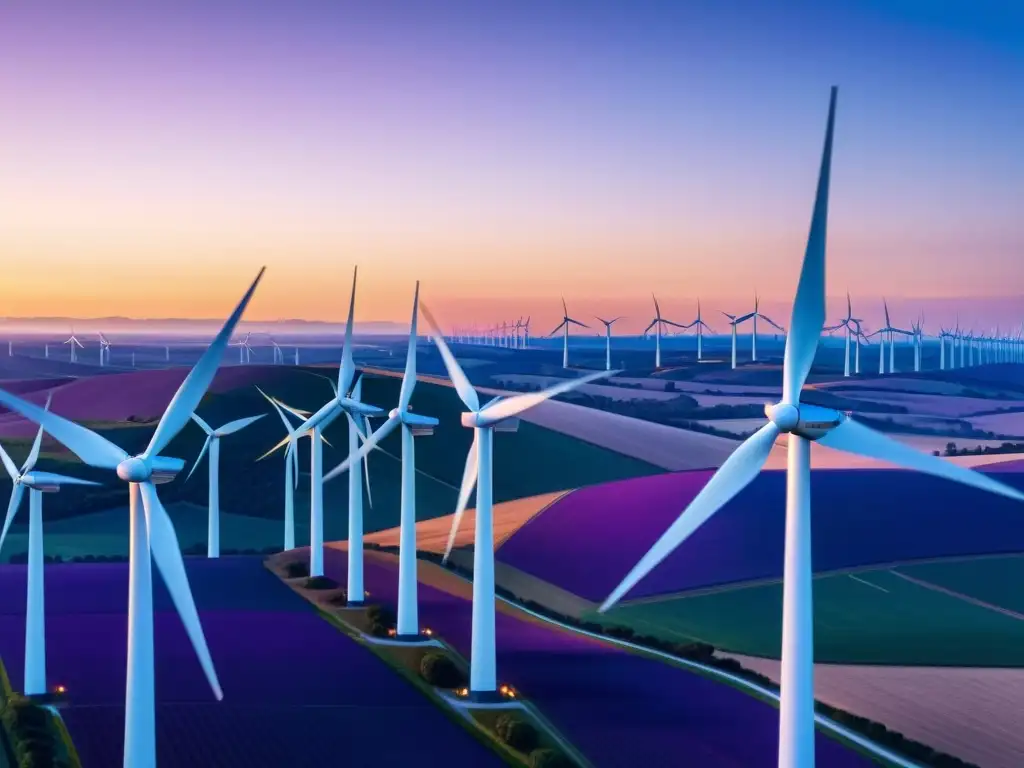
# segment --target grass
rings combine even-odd
[[[1010,612],[1024,612],[1024,598],[1013,589],[1024,577],[1024,555],[915,564],[817,577],[814,582],[815,652],[817,662],[926,666],[1024,667],[1024,618]],[[582,618],[604,624],[621,624],[643,633],[678,642],[705,641],[724,651],[770,658],[780,658],[782,599],[781,583],[730,588],[712,592],[647,602],[625,603],[604,616],[589,615]]]

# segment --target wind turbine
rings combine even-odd
[[[63,344],[70,344],[70,362],[74,363],[77,362],[77,355],[76,348],[84,348],[84,347],[75,335],[72,328],[71,336]]]
[[[827,408],[800,403],[800,394],[814,359],[825,316],[825,256],[828,195],[836,94],[833,86],[814,210],[785,349],[782,402],[764,407],[768,422],[732,453],[688,507],[610,595],[599,610],[605,612],[759,474],[778,436],[788,432],[788,447],[780,711],[779,768],[811,768],[814,764],[814,673],[810,505],[810,442],[815,440],[831,448],[881,460],[1022,500],[1024,495],[987,476],[919,452],[858,423],[845,414]]]
[[[849,291],[847,294],[847,301],[848,309],[846,317],[836,325],[822,329],[828,331],[833,331],[842,328],[846,329],[845,330],[844,377],[850,377],[850,357],[851,337],[853,333],[852,325],[854,321],[852,314],[852,308]]]
[[[565,302],[563,296],[562,300],[563,308],[563,318],[561,323],[552,331],[548,334],[548,338],[552,336],[560,330],[563,330],[563,368],[568,370],[568,345],[570,324],[574,324],[581,327],[590,328],[587,325],[568,316]]]
[[[239,360],[240,364],[248,364],[251,359],[251,352],[252,350],[249,344],[249,339],[251,335],[251,332],[247,332],[245,337],[231,344],[239,348]]]
[[[312,442],[311,461],[310,576],[323,576],[323,474],[321,441],[317,438],[338,416],[345,414],[351,429],[355,423],[353,417],[381,415],[383,411],[379,408],[365,404],[349,394],[355,377],[352,340],[357,277],[357,266],[353,274],[352,290],[337,384],[332,383],[334,396],[295,430],[300,434],[312,429],[314,436]],[[358,488],[360,479],[355,476],[349,479]],[[349,550],[350,565],[352,558],[352,546]]]
[[[652,327],[656,332],[656,350],[655,369],[661,369],[661,342],[663,326],[667,325],[684,329],[688,327],[679,323],[662,318],[659,305],[656,296],[652,295],[656,312],[654,318],[644,331],[645,336]],[[607,368],[610,370],[610,363]]]
[[[470,691],[477,698],[495,697],[497,687],[496,674],[494,565],[494,551],[492,510],[492,455],[493,431],[512,432],[518,428],[518,414],[557,395],[571,391],[582,385],[610,375],[615,372],[600,371],[560,384],[539,392],[517,395],[508,398],[496,397],[481,407],[477,394],[441,336],[440,325],[424,304],[420,310],[438,339],[438,348],[457,393],[468,409],[460,418],[463,426],[474,430],[474,439],[468,453],[459,497],[445,559],[449,556],[461,518],[473,489],[477,485],[477,502],[474,551]]]
[[[881,334],[884,340],[887,336],[889,347],[889,374],[896,373],[895,364],[895,334],[901,334],[908,337],[914,335],[909,331],[903,330],[892,326],[890,320],[886,301],[883,297],[883,302],[885,322],[885,327],[879,329],[876,333]],[[884,375],[884,343],[882,343],[880,350],[880,366],[879,373]]]
[[[295,549],[294,502],[294,491],[297,486],[299,477],[298,458],[298,438],[307,436],[312,440],[314,436],[313,430],[308,430],[304,433],[298,433],[284,414],[289,413],[298,418],[300,423],[310,416],[311,412],[298,409],[268,395],[257,387],[262,396],[267,399],[281,418],[286,430],[286,436],[255,461],[261,461],[287,445],[284,456],[286,465],[285,480],[284,551]],[[322,443],[332,447],[329,441],[321,433],[320,438]]]
[[[410,404],[416,381],[417,329],[419,281],[415,290],[406,365],[400,390],[398,406],[389,413],[387,420],[363,443],[362,447],[324,477],[324,483],[359,463],[382,440],[400,425],[402,442],[402,465],[399,564],[399,581],[396,634],[399,639],[414,639],[419,637],[417,583],[415,481],[416,471],[415,466],[414,437],[431,435],[439,422],[436,418],[413,413]]]
[[[707,329],[708,331],[713,333],[712,329],[703,320],[701,314],[701,306],[699,298],[697,301],[697,318],[685,328],[696,327],[697,349],[697,360],[702,361],[702,345],[703,329]],[[733,359],[733,367],[735,367],[735,353]]]
[[[920,372],[921,368],[923,353],[923,332],[922,328],[924,320],[923,314],[912,326],[913,341],[914,347],[914,372]]]
[[[281,348],[275,340],[271,337],[273,364],[284,363],[284,357],[283,352]]]
[[[20,506],[24,490],[28,487],[30,495],[26,619],[24,670],[24,694],[29,695],[45,694],[46,687],[43,530],[42,519],[43,493],[56,492],[66,485],[95,486],[99,483],[58,474],[33,471],[38,459],[44,430],[40,427],[25,463],[20,471],[0,445],[0,457],[13,483],[12,492],[0,540],[0,550]],[[50,400],[48,396],[44,410],[49,410]]]
[[[172,480],[185,464],[182,460],[159,455],[186,423],[208,389],[232,333],[266,270],[262,268],[239,304],[175,394],[161,418],[145,451],[133,457],[103,436],[0,389],[0,404],[37,423],[89,466],[116,471],[118,478],[129,484],[130,530],[127,681],[126,686],[124,768],[156,765],[152,579],[151,559],[156,562],[216,699],[223,697],[194,603],[174,527],[157,494],[156,485]]]
[[[232,434],[261,419],[265,414],[240,419],[229,422],[216,429],[211,428],[207,422],[193,412],[190,417],[203,429],[207,436],[206,440],[186,479],[186,483],[201,462],[204,455],[209,451],[208,522],[208,558],[219,558],[219,468],[220,438]]]
[[[731,329],[731,368],[734,369],[737,367],[737,327],[743,322],[755,316],[753,312],[738,317],[723,311],[722,314],[728,318]]]
[[[610,346],[612,333],[611,330],[613,324],[622,318],[622,315],[611,320],[606,320],[599,317],[595,316],[606,328],[605,338],[606,340],[606,371],[611,371],[611,365]]]
[[[783,328],[759,311],[759,298],[755,292],[755,311],[746,317],[752,318],[752,361],[756,362],[757,358],[756,354],[757,350],[756,342],[757,338],[757,319],[761,318],[780,331],[785,332]]]
[[[99,350],[100,354],[100,366],[103,367],[109,363],[110,348],[111,346],[109,342],[103,333],[98,333],[100,341],[100,346]]]

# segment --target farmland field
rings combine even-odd
[[[890,470],[830,470],[812,473],[811,489],[815,508],[813,539],[815,570],[822,572],[941,557],[1024,552],[1024,517],[1016,501],[922,474]],[[712,474],[698,471],[641,478],[578,490],[564,496],[520,528],[496,551],[498,560],[588,600],[600,603],[680,514]],[[785,506],[785,473],[768,471],[762,473],[629,593],[627,600],[781,577]],[[970,526],[961,525],[959,516],[940,513],[948,509],[971,510]],[[1021,473],[1000,473],[1000,479],[1018,488],[1024,486]]]
[[[601,768],[633,768],[639,765],[663,765],[666,754],[673,754],[680,764],[756,768],[776,765],[777,715],[773,707],[727,686],[689,672],[501,611],[497,614],[498,678],[515,686],[547,716],[573,744]],[[464,589],[445,591],[421,578],[419,592],[421,621],[465,655],[469,655],[471,608]],[[366,560],[366,583],[374,599],[393,603],[396,594],[397,560],[374,553]],[[818,761],[833,768],[874,764],[826,737],[818,735]],[[329,548],[325,553],[325,569],[329,576],[343,582],[346,570],[346,552]],[[420,570],[436,567],[422,562]]]
[[[815,655],[817,662],[922,666],[1024,667],[1024,616],[1016,612],[1023,601],[1015,587],[1024,575],[1024,557],[1003,557],[916,564],[819,577],[814,581]],[[624,603],[604,616],[605,622],[629,625],[637,631],[683,641],[701,640],[727,651],[778,659],[780,650],[782,602],[780,583],[739,587],[671,599]]]
[[[370,653],[331,626],[262,567],[259,557],[187,560],[190,579],[225,697],[216,703],[160,580],[155,595],[156,676],[158,760],[163,767],[208,765],[268,767],[324,765],[340,754],[355,764],[396,765],[500,764],[497,758]],[[47,568],[48,681],[68,686],[69,704],[63,715],[85,766],[108,766],[121,764],[126,646],[127,567],[119,565],[58,565]],[[24,569],[7,565],[0,570],[0,650],[16,688],[21,686],[24,633]],[[381,741],[376,726],[385,721],[406,735],[399,741]]]

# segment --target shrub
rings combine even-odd
[[[388,606],[372,605],[367,609],[366,616],[370,623],[370,634],[377,637],[384,637],[388,636],[390,630],[395,627],[396,619],[394,612]]]
[[[308,578],[304,584],[305,588],[313,590],[330,590],[338,587],[337,582],[325,576],[319,576]]]
[[[287,578],[309,577],[308,563],[301,561],[296,561],[285,564],[284,570]]]
[[[533,725],[525,720],[510,718],[501,737],[508,746],[523,753],[529,754],[539,746],[539,736],[537,730]]]
[[[529,764],[531,768],[573,768],[573,762],[562,753],[550,748],[534,749],[530,754],[529,759]]]
[[[432,651],[425,654],[420,661],[420,672],[423,678],[430,684],[441,688],[454,689],[464,686],[466,681],[465,675],[456,663],[444,652]]]

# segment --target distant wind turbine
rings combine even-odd
[[[548,338],[552,336],[560,330],[563,330],[563,368],[568,370],[569,329],[571,323],[581,327],[590,328],[587,325],[568,316],[566,304],[563,296],[562,300],[563,308],[563,315],[562,322],[553,330],[548,334]]]
[[[219,467],[220,439],[226,436],[237,432],[262,418],[265,414],[240,419],[229,422],[216,429],[211,428],[209,424],[196,414],[192,412],[191,417],[207,435],[206,441],[186,478],[186,483],[207,453],[209,453],[208,508],[208,558],[218,558],[220,549],[219,544]]]
[[[84,347],[75,335],[72,328],[71,336],[63,344],[70,344],[70,362],[74,363],[77,362],[77,353],[76,348],[84,348]]]
[[[736,370],[737,364],[737,329],[740,324],[754,317],[754,313],[750,313],[740,316],[733,315],[722,311],[722,314],[728,318],[731,329],[731,368]]]
[[[599,317],[595,317],[606,327],[605,337],[606,341],[606,370],[611,371],[611,358],[610,351],[611,349],[612,325],[619,320],[624,318],[620,316],[614,318],[611,320],[606,320]]]
[[[688,326],[661,317],[659,304],[654,294],[651,295],[655,306],[655,317],[647,327],[644,332],[645,336],[653,327],[655,331],[656,344],[655,369],[661,369],[661,343],[663,328],[665,325],[684,329]],[[610,364],[608,368],[610,371]]]
[[[700,361],[703,359],[702,355],[703,351],[702,347],[703,335],[703,330],[706,329],[713,334],[712,329],[703,320],[701,314],[701,304],[699,298],[697,301],[697,315],[695,321],[684,327],[696,329],[697,347],[697,360]],[[733,367],[735,367],[735,353],[733,356]]]

